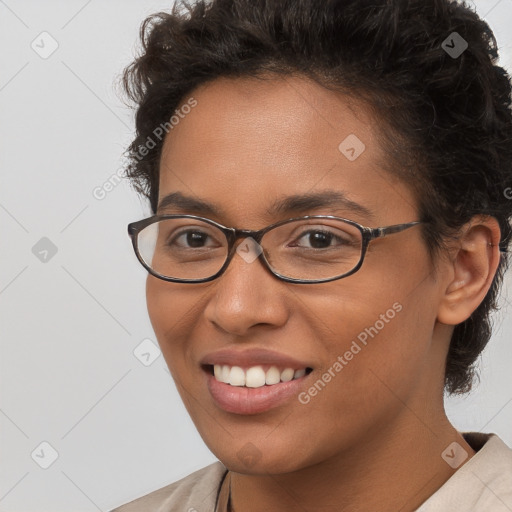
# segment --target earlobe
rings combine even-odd
[[[461,233],[453,250],[453,257],[446,263],[449,267],[449,279],[439,305],[437,321],[450,325],[456,325],[463,322],[468,318],[484,299],[491,285],[500,260],[499,244],[500,238],[500,229],[497,220],[492,217],[476,216],[462,228]]]

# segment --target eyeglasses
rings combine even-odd
[[[165,281],[184,283],[199,283],[211,281],[223,274],[236,252],[249,263],[258,258],[273,275],[283,281],[303,284],[328,282],[346,277],[356,272],[362,265],[368,245],[372,240],[400,232],[423,222],[419,221],[376,228],[369,228],[347,219],[326,215],[305,216],[277,222],[258,231],[230,228],[209,219],[192,215],[156,215],[127,225],[137,258],[150,274]],[[235,242],[240,238],[246,239],[235,248]]]

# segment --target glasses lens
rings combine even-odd
[[[262,241],[262,245],[269,248],[266,256],[271,267],[280,274],[291,278],[305,280],[317,280],[333,278],[348,273],[358,265],[361,256],[363,240],[361,231],[355,226],[343,221],[328,219],[310,219],[296,221],[284,224],[266,233]]]
[[[201,279],[209,277],[217,273],[225,262],[228,252],[227,241],[222,231],[210,224],[199,220],[187,218],[178,218],[174,219],[165,219],[147,226],[139,233],[138,242],[139,254],[147,265],[157,273],[163,276],[180,279]]]

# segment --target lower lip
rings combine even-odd
[[[275,408],[281,405],[293,397],[298,396],[306,378],[308,378],[309,373],[297,379],[272,385],[267,385],[257,388],[253,388],[238,386],[232,386],[228,384],[217,381],[211,373],[206,372],[207,378],[207,385],[211,395],[218,406],[225,411],[237,414],[258,414]]]

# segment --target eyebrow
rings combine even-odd
[[[270,218],[283,214],[302,213],[306,211],[322,208],[330,208],[338,210],[347,210],[363,216],[372,220],[374,219],[374,213],[366,207],[348,199],[343,192],[332,190],[326,190],[313,193],[300,194],[287,196],[276,200],[267,208],[266,213]],[[189,196],[184,195],[180,192],[173,192],[163,197],[160,202],[156,211],[160,213],[164,210],[176,209],[184,212],[191,211],[203,216],[211,215],[209,216],[226,217],[225,213],[217,206],[209,202]]]

